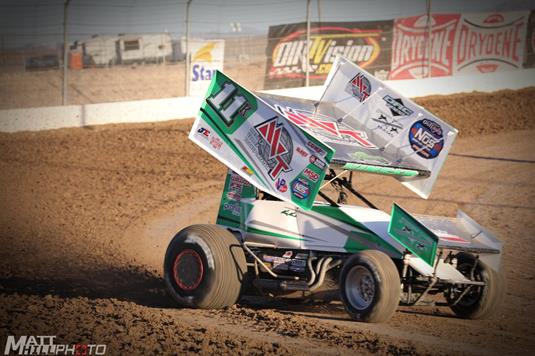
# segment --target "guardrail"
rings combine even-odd
[[[72,127],[78,127],[118,123],[134,123],[164,121],[191,118],[195,116],[202,101],[202,97],[178,97],[172,98],[64,106],[0,110],[0,132],[36,131]],[[518,89],[535,85],[535,69],[524,69],[498,73],[405,80],[386,81],[389,86],[406,96],[415,97],[430,95],[445,95],[473,91],[490,92],[502,89]],[[323,91],[321,86],[313,87],[270,90],[265,92],[275,94],[317,100]]]

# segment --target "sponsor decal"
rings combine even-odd
[[[228,192],[227,193],[227,199],[236,201],[240,201],[241,199],[241,195],[238,193],[234,191],[230,191]]]
[[[276,189],[282,193],[285,193],[287,190],[288,188],[285,179],[281,178],[278,178],[275,184]]]
[[[351,22],[312,23],[310,32],[309,57],[309,74],[312,84],[319,84],[323,82],[329,72],[336,57],[339,54],[362,67],[379,71],[388,71],[390,66],[390,55],[392,20],[387,21]],[[269,27],[268,39],[266,77],[265,89],[271,89],[293,85],[297,86],[304,84],[306,68],[306,23],[298,23],[274,26]]]
[[[291,137],[283,124],[278,122],[279,118],[276,116],[257,125],[250,130],[246,138],[246,142],[256,155],[259,161],[268,169],[268,173],[271,179],[275,181],[282,172],[289,172],[292,170],[290,163],[292,159],[293,145]]]
[[[308,168],[305,168],[303,172],[303,176],[304,175],[310,179],[311,181],[316,182],[318,181],[319,175],[315,172]]]
[[[291,251],[287,251],[281,256],[284,258],[291,258],[293,254],[294,253],[290,250]]]
[[[415,79],[429,76],[428,56],[431,51],[431,77],[452,75],[453,71],[453,55],[455,36],[457,26],[459,19],[459,15],[455,14],[433,14],[430,19],[431,31],[431,36],[430,40],[431,46],[429,51],[429,35],[427,27],[427,16],[416,16],[405,18],[396,19],[394,23],[392,50],[391,72],[388,79]]]
[[[380,115],[376,118],[372,118],[372,120],[378,123],[377,128],[389,135],[390,137],[394,137],[395,135],[399,134],[403,127],[395,118],[391,118],[382,114],[378,114]]]
[[[319,158],[313,155],[311,155],[310,159],[309,157],[309,162],[313,164],[321,170],[323,171],[326,165],[326,163],[324,162]]]
[[[291,188],[292,193],[296,198],[300,199],[304,199],[308,197],[310,193],[310,190],[308,181],[302,178],[298,178],[292,183]]]
[[[252,185],[243,178],[237,174],[231,174],[229,182],[228,190],[226,194],[227,201],[223,205],[223,210],[227,211],[231,214],[235,216],[241,216],[241,207],[240,203],[242,194],[245,187],[249,187]]]
[[[250,176],[253,175],[254,172],[248,167],[244,165],[245,166],[242,166],[241,170]]]
[[[198,133],[205,138],[208,138],[210,135],[210,131],[207,129],[203,127],[201,127],[197,130],[197,134]]]
[[[363,73],[358,73],[348,84],[348,92],[357,98],[360,102],[364,101],[370,96],[372,87],[370,82]]]
[[[308,157],[309,154],[308,153],[304,148],[298,146],[296,149],[296,150],[300,156],[305,158]]]
[[[440,153],[444,145],[443,131],[439,124],[429,119],[424,119],[415,122],[411,127],[409,131],[409,141],[413,150],[421,157],[428,159],[436,158]]]
[[[279,111],[283,112],[288,119],[298,126],[307,128],[314,133],[321,137],[323,141],[360,146],[366,148],[377,148],[374,144],[368,140],[367,134],[363,131],[355,130],[349,127],[341,128],[337,122],[331,119],[327,120],[321,120],[318,118],[313,118],[312,113],[298,112],[291,108],[286,108],[278,107]],[[325,152],[310,141],[306,145],[320,155],[324,156]]]
[[[319,155],[325,158],[326,152],[313,142],[312,141],[308,141],[306,145],[315,152]]]
[[[501,69],[520,68],[523,60],[524,43],[527,21],[527,13],[511,12],[509,13],[474,14],[463,15],[458,31],[455,63],[457,72],[478,72],[483,73],[496,71]]]
[[[297,217],[296,211],[294,210],[288,209],[284,209],[286,210],[281,211],[281,214],[292,217]]]
[[[389,95],[385,95],[383,98],[384,102],[385,100],[386,105],[390,110],[393,116],[409,116],[413,114],[414,113],[412,110],[405,106],[401,98],[395,98]]]
[[[219,150],[221,147],[223,143],[222,140],[217,137],[213,136],[210,140],[210,144],[215,150]]]

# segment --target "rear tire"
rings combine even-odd
[[[400,280],[398,271],[391,258],[382,252],[375,250],[366,250],[355,254],[348,259],[344,264],[340,276],[340,291],[346,310],[353,320],[367,322],[383,322],[389,319],[393,315],[399,304],[400,298]]]
[[[164,279],[169,291],[175,300],[182,306],[207,309],[215,309],[227,307],[236,303],[239,298],[243,282],[247,273],[247,267],[244,252],[236,237],[226,230],[216,225],[192,225],[180,231],[172,240],[167,249],[164,264]]]
[[[498,310],[504,299],[505,286],[505,282],[502,274],[492,269],[479,259],[477,266],[474,272],[474,279],[485,282],[486,286],[475,286],[455,305],[450,307],[458,317],[468,319],[484,319],[490,317]],[[475,261],[475,256],[465,253],[460,253],[457,255],[458,265],[458,270],[469,278],[470,271]],[[459,294],[449,292],[446,297],[451,304]]]

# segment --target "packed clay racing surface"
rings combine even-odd
[[[503,263],[507,286],[505,304],[491,320],[465,320],[456,318],[448,308],[429,307],[411,308],[400,307],[391,320],[383,324],[367,324],[350,321],[340,302],[302,303],[280,299],[244,298],[237,306],[223,310],[196,310],[179,308],[166,292],[162,277],[163,256],[168,243],[175,233],[187,225],[214,222],[226,168],[187,139],[192,119],[154,124],[116,125],[30,133],[0,134],[0,346],[3,350],[7,335],[57,335],[56,343],[79,343],[106,344],[109,355],[130,354],[238,353],[255,354],[455,354],[532,354],[535,344],[535,88],[518,91],[419,98],[419,103],[459,129],[460,133],[429,200],[422,200],[391,178],[365,174],[357,175],[356,187],[383,210],[389,211],[393,200],[413,213],[454,216],[460,208],[497,235],[505,244]]]

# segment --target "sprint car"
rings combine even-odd
[[[497,310],[503,299],[504,284],[500,266],[502,243],[491,233],[460,210],[455,218],[411,214],[394,202],[390,214],[380,210],[354,187],[353,174],[365,173],[391,176],[424,199],[428,198],[457,133],[456,129],[392,89],[343,57],[338,57],[328,77],[320,101],[314,101],[250,92],[219,71],[215,74],[190,133],[190,139],[228,167],[228,171],[215,225],[191,225],[177,233],[167,248],[164,264],[164,279],[169,292],[180,305],[195,308],[223,308],[235,304],[242,295],[257,294],[274,297],[321,298],[340,298],[352,320],[368,322],[388,321],[399,305],[446,305],[461,318],[487,318]],[[361,202],[363,206],[346,204],[350,196]]]

